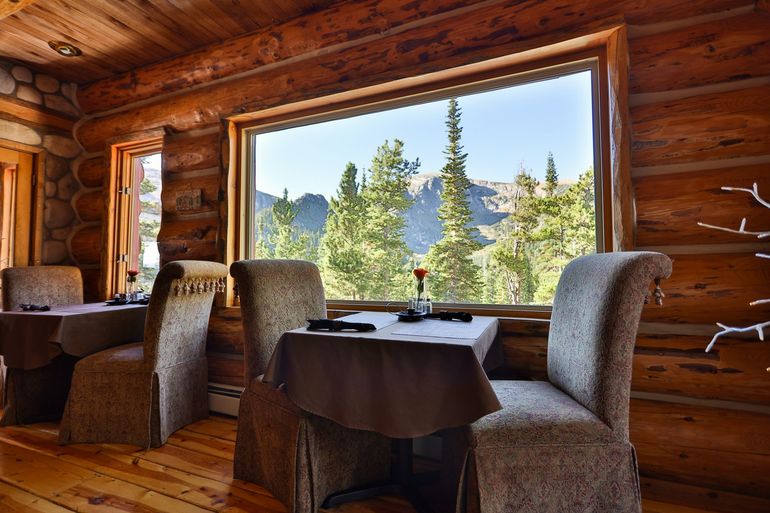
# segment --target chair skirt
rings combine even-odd
[[[286,506],[289,513],[315,513],[329,494],[387,480],[390,472],[390,440],[380,434],[345,428],[329,420],[303,411],[291,402],[283,391],[274,389],[256,378],[244,392],[240,401],[237,438],[234,459],[234,477],[259,484],[267,489]]]
[[[121,443],[137,445],[143,447],[157,447],[163,444],[174,431],[188,424],[208,417],[207,372],[207,358],[199,358],[170,367],[152,371],[141,366],[119,365],[111,369],[109,364],[100,367],[78,364],[75,370],[69,397],[60,429],[59,443]]]
[[[515,447],[481,447],[469,448],[465,443],[464,459],[461,463],[456,506],[456,513],[561,513],[566,511],[585,513],[641,513],[641,500],[635,451],[629,442],[564,446],[539,445]],[[456,448],[464,443],[455,434],[444,439],[445,444],[455,447],[454,454],[464,454]]]

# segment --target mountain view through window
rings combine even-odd
[[[551,304],[560,273],[572,258],[597,251],[592,92],[590,69],[545,80],[339,119],[254,133],[252,162],[255,188],[253,195],[254,258],[290,258],[311,260],[320,267],[328,300],[403,301],[415,292],[410,270],[417,266],[428,268],[427,296],[438,303]]]

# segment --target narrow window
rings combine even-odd
[[[136,288],[150,294],[160,265],[157,236],[160,229],[161,211],[161,191],[162,187],[160,142],[153,141],[138,145],[116,148],[114,156],[115,173],[113,182],[112,193],[114,209],[111,235],[112,271],[107,291],[109,295],[125,291],[128,271],[138,271]]]

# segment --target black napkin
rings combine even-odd
[[[376,327],[372,324],[368,323],[356,323],[337,320],[325,319],[308,319],[309,325],[306,330],[313,331],[323,330],[332,331],[353,330],[362,332],[375,331]]]
[[[459,320],[465,322],[471,322],[473,318],[471,314],[466,312],[458,312],[440,311],[442,312],[432,313],[427,315],[428,318],[434,318],[442,320]]]
[[[24,311],[48,311],[50,310],[50,306],[46,305],[24,304],[19,304],[20,308]]]

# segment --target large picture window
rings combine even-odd
[[[502,78],[407,99],[248,129],[247,258],[295,258],[316,261],[321,271],[328,300],[403,301],[413,293],[411,270],[418,266],[428,269],[427,294],[436,303],[550,305],[562,269],[572,258],[602,250],[600,156],[596,126],[598,122],[596,69],[588,62],[554,71]]]

